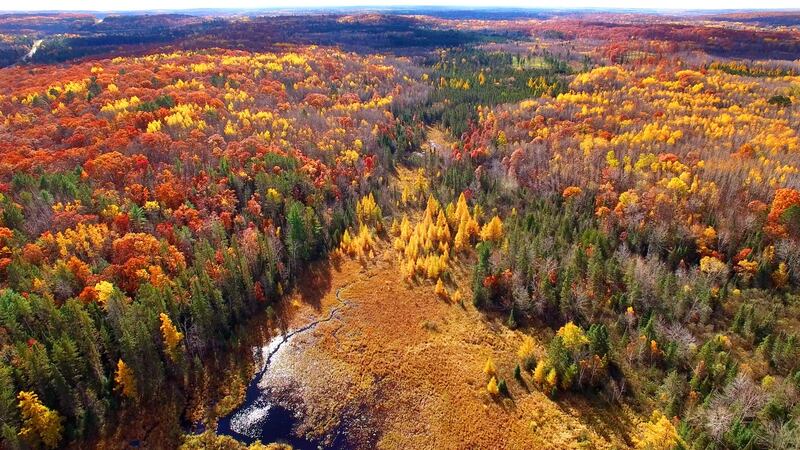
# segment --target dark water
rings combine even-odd
[[[255,352],[261,354],[261,370],[254,375],[247,388],[244,403],[231,413],[219,420],[216,433],[229,436],[239,441],[250,444],[258,440],[265,444],[279,442],[290,444],[295,449],[301,450],[322,448],[339,449],[349,447],[346,443],[348,433],[340,422],[338,429],[334,430],[332,439],[324,444],[320,441],[313,441],[296,434],[296,426],[299,421],[298,414],[273,400],[269,391],[261,386],[261,382],[267,372],[272,361],[281,356],[282,346],[294,336],[312,329],[320,323],[330,321],[340,308],[349,304],[340,298],[341,287],[335,293],[341,304],[331,309],[328,315],[305,326],[275,338]]]
[[[294,433],[298,418],[296,413],[271,401],[268,393],[260,387],[260,383],[264,376],[273,358],[290,336],[277,337],[260,351],[265,357],[261,371],[257,372],[248,385],[242,405],[228,415],[220,418],[216,432],[220,435],[227,435],[239,441],[249,444],[260,440],[264,444],[276,442],[289,443],[294,449],[317,449],[320,445]]]
[[[220,419],[217,428],[217,434],[230,436],[237,440],[249,444],[259,440],[263,443],[281,442],[290,444],[293,448],[302,450],[319,448],[319,444],[294,434],[294,430],[297,420],[295,414],[283,406],[271,404],[267,398],[263,395],[254,400],[247,398],[244,405],[229,415]]]

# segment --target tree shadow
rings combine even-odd
[[[296,309],[293,305],[293,300],[297,300],[312,307],[316,312],[320,312],[322,308],[322,299],[332,291],[332,265],[328,258],[311,262],[307,266],[300,269],[292,290],[280,298],[273,306],[275,323],[280,329],[282,334],[288,332]],[[269,334],[272,334],[270,329]]]
[[[563,397],[556,402],[565,413],[572,415],[588,428],[593,430],[606,441],[612,441],[612,433],[629,444],[633,444],[628,431],[635,429],[635,425],[629,418],[622,414],[615,414],[614,410],[618,407],[596,393],[586,393],[582,394],[570,394]],[[580,414],[571,414],[567,409],[580,411]]]
[[[321,301],[330,291],[332,287],[332,275],[331,271],[332,265],[328,259],[312,262],[304,269],[298,278],[295,287],[296,292],[299,296],[301,301],[311,306],[318,312],[321,308]]]
[[[510,392],[507,394],[502,393],[496,396],[493,396],[492,399],[494,403],[501,407],[504,411],[509,412],[515,411],[517,407],[516,401]]]
[[[524,388],[527,394],[531,394],[531,389],[529,384],[524,378],[524,376],[520,376],[519,378],[515,377],[514,378],[515,381]]]

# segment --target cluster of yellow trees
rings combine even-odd
[[[340,244],[339,251],[343,254],[361,259],[366,257],[370,259],[374,258],[374,251],[376,246],[376,242],[374,234],[383,230],[383,221],[382,210],[377,204],[372,193],[359,199],[356,206],[356,213],[358,225],[358,232],[352,235],[348,229],[344,231]]]
[[[374,258],[375,238],[367,225],[360,224],[358,228],[359,230],[356,234],[351,235],[349,230],[345,230],[343,234],[339,249],[342,253],[352,257],[362,259],[366,257],[370,259]]]
[[[637,449],[646,450],[670,450],[681,444],[685,444],[681,438],[675,426],[671,420],[659,412],[655,410],[650,419],[639,424],[638,429],[638,433],[634,439]]]
[[[402,272],[409,281],[416,278],[436,281],[435,292],[441,298],[455,302],[462,301],[462,294],[459,290],[450,293],[442,280],[453,257],[470,249],[476,240],[499,242],[503,237],[503,223],[499,217],[495,216],[481,227],[477,219],[483,214],[479,205],[470,210],[463,192],[455,203],[449,203],[444,209],[440,202],[429,194],[425,209],[420,220],[413,224],[407,213],[400,220],[394,219],[389,232],[394,237],[393,246],[399,255]],[[339,248],[340,254],[356,258],[373,258],[376,247],[376,234],[383,231],[383,221],[381,208],[377,204],[372,193],[359,199],[356,209],[358,232],[354,233],[347,229],[343,234]],[[414,194],[408,188],[403,191],[401,204],[406,205],[414,202],[425,189],[415,183]]]
[[[481,228],[478,222],[479,217],[483,214],[478,204],[470,211],[463,192],[455,204],[449,203],[444,209],[438,200],[429,195],[421,221],[413,225],[406,214],[399,223],[395,219],[390,230],[395,237],[393,244],[400,256],[403,273],[409,281],[417,277],[423,279],[436,280],[435,293],[441,298],[455,302],[461,302],[462,296],[461,291],[449,292],[442,281],[452,257],[467,251],[478,237],[484,241],[500,241],[503,236],[503,224],[499,217],[495,216]]]
[[[404,207],[422,200],[428,191],[430,183],[425,173],[424,169],[420,169],[416,174],[414,180],[410,183],[404,185],[401,195],[399,206],[404,206]]]
[[[393,247],[398,252],[403,275],[410,281],[416,278],[436,281],[435,292],[439,297],[454,302],[461,302],[462,294],[459,290],[450,293],[442,280],[453,257],[468,250],[478,238],[484,241],[499,242],[503,237],[503,223],[499,217],[495,216],[481,227],[477,219],[483,214],[478,204],[471,211],[462,193],[455,204],[449,203],[444,209],[439,201],[429,194],[421,220],[413,224],[407,213],[400,220],[394,219],[389,231],[394,238]],[[382,212],[371,193],[361,199],[357,205],[358,233],[352,233],[347,229],[343,235],[338,249],[341,254],[359,258],[373,258],[376,247],[376,233],[383,231]],[[413,202],[424,189],[416,185],[414,194],[408,189],[404,189],[401,203],[405,205]]]
[[[465,79],[456,78],[452,78],[448,80],[443,77],[440,77],[439,86],[443,88],[448,87],[452,89],[461,90],[469,90],[471,86],[470,82]],[[484,83],[485,81],[485,75],[484,77]],[[480,75],[483,76],[482,72]]]
[[[408,216],[404,216],[399,224],[395,221],[392,226],[392,234],[396,236],[393,247],[400,253],[402,258],[402,269],[405,276],[410,279],[417,275],[428,279],[435,280],[441,277],[450,260],[451,243],[453,239],[449,223],[443,209],[437,200],[430,196],[421,220],[416,225],[412,225]]]
[[[462,252],[471,247],[473,240],[481,233],[477,218],[482,214],[478,206],[471,212],[466,202],[465,196],[462,194],[455,205],[451,203],[445,208],[430,195],[422,219],[413,226],[406,214],[400,222],[395,221],[392,226],[392,233],[395,237],[394,247],[401,255],[403,272],[409,280],[417,276],[425,279],[438,280],[436,290],[438,295],[448,297],[441,279],[453,254]]]

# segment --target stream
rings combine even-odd
[[[243,403],[228,415],[219,419],[216,432],[220,435],[226,435],[248,444],[259,441],[265,444],[276,442],[289,443],[294,449],[317,449],[321,444],[296,434],[295,429],[300,419],[295,412],[273,401],[266,389],[262,388],[261,383],[273,359],[282,347],[293,337],[316,328],[319,324],[333,320],[338,311],[351,305],[349,301],[341,299],[340,294],[343,287],[339,287],[335,294],[338,304],[329,311],[328,315],[304,326],[275,337],[263,347],[255,347],[254,351],[261,354],[263,363],[248,385]]]

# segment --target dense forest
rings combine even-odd
[[[294,293],[308,289],[307,276],[320,262],[357,263],[366,269],[388,260],[410,299],[385,298],[385,307],[422,298],[492,326],[467,340],[477,348],[498,336],[511,336],[503,352],[462,351],[480,354],[479,388],[465,392],[473,411],[522,425],[505,431],[495,419],[476,419],[472,426],[517,436],[498,447],[537,446],[526,438],[559,421],[529,414],[525,400],[610,415],[614,433],[590,423],[581,435],[550,442],[551,448],[728,449],[800,449],[800,160],[800,31],[789,15],[736,14],[697,18],[648,15],[472,16],[453,13],[426,16],[336,15],[238,18],[182,15],[105,17],[101,22],[81,15],[0,16],[0,103],[0,434],[3,448],[118,447],[126,422],[158,417],[159,435],[143,445],[155,448],[243,448],[247,445],[214,433],[217,421],[236,408],[209,385],[226,385],[256,321],[281,322]],[[376,443],[346,441],[337,447],[410,446],[384,424]],[[471,443],[442,433],[440,441],[413,441],[425,448],[486,446],[480,432]],[[448,336],[434,317],[422,317],[413,332]],[[423,387],[437,384],[411,368],[405,375]],[[387,322],[386,336],[399,333],[400,317]],[[402,353],[392,371],[405,372]],[[322,447],[338,441],[315,436]]]

